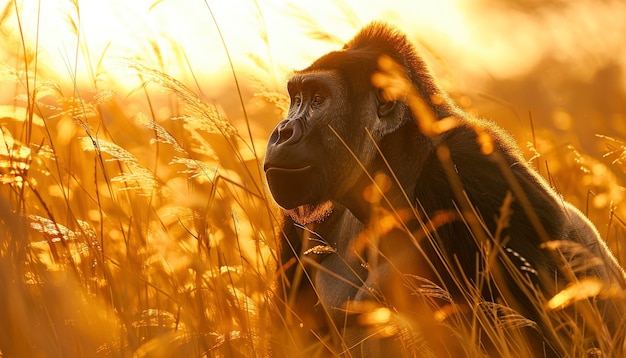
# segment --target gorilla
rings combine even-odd
[[[283,341],[272,348],[290,355],[322,349],[335,356],[443,356],[544,357],[621,356],[624,352],[624,272],[589,221],[575,208],[563,200],[525,160],[511,138],[495,124],[464,112],[443,92],[405,34],[387,24],[375,22],[363,28],[344,48],[324,55],[305,69],[295,73],[286,86],[291,100],[287,117],[278,123],[269,139],[263,168],[272,197],[285,213],[281,233],[279,270],[275,300],[284,326],[292,325]]]

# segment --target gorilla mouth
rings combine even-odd
[[[269,188],[274,199],[281,207],[288,210],[304,204],[310,204],[314,193],[312,188],[316,187],[315,183],[318,179],[314,174],[314,168],[310,164],[299,168],[289,168],[269,166],[265,168],[266,176]]]
[[[273,172],[278,173],[282,172],[286,174],[289,173],[296,174],[300,172],[304,172],[309,170],[311,169],[311,165],[306,165],[306,166],[299,168],[292,168],[274,167],[272,166],[265,168],[266,175],[270,175],[271,170]]]

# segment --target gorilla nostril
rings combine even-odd
[[[292,120],[282,124],[277,128],[278,136],[276,143],[277,145],[284,144],[289,144],[293,142],[297,142],[301,135],[301,131],[299,125],[297,121]]]
[[[290,139],[293,135],[293,128],[290,127],[292,126],[286,126],[279,130],[279,137],[278,144],[284,143],[285,142]]]

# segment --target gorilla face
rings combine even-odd
[[[316,61],[308,68],[296,74],[287,84],[291,102],[287,118],[280,122],[271,134],[267,149],[264,167],[270,190],[276,202],[287,211],[304,206],[308,207],[306,211],[315,211],[322,207],[327,207],[326,202],[332,201],[351,208],[363,197],[363,180],[371,184],[366,177],[378,171],[373,165],[377,155],[377,147],[384,136],[397,129],[405,119],[402,115],[402,104],[396,107],[396,101],[384,99],[380,90],[372,85],[371,77],[377,70],[378,54],[354,50],[344,50],[329,53]],[[303,221],[316,221],[310,218]]]
[[[302,205],[318,205],[330,199],[332,195],[333,188],[329,178],[333,171],[332,167],[331,154],[336,145],[328,140],[329,132],[328,123],[342,110],[340,104],[342,103],[341,82],[332,72],[323,72],[319,73],[304,73],[296,75],[289,81],[288,86],[291,102],[287,118],[279,122],[269,138],[264,167],[270,190],[275,200],[282,208],[289,210]]]
[[[360,191],[354,194],[355,184],[363,175],[376,152],[374,144],[366,135],[365,128],[380,134],[380,122],[378,115],[376,91],[370,83],[355,89],[355,83],[349,84],[344,74],[340,71],[310,68],[295,75],[287,84],[291,102],[287,118],[279,122],[269,138],[264,167],[269,187],[274,199],[283,209],[290,210],[305,205],[313,209],[330,200],[342,202],[347,195],[361,195]],[[362,77],[369,78],[371,73],[362,73]]]

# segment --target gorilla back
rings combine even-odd
[[[271,194],[286,213],[280,250],[281,266],[276,299],[284,314],[298,321],[336,355],[376,356],[380,353],[416,356],[465,356],[578,357],[600,351],[606,356],[624,355],[624,273],[590,222],[575,208],[561,199],[525,161],[513,141],[497,125],[462,112],[442,91],[405,35],[385,24],[375,23],[367,26],[342,49],[326,55],[292,77],[287,86],[291,101],[287,117],[279,123],[269,138],[264,167]],[[296,351],[311,343],[304,338],[292,348]],[[570,295],[581,287],[594,288],[584,294]]]

